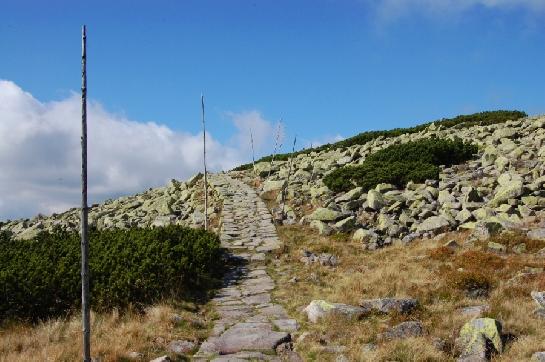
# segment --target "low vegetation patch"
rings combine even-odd
[[[207,290],[221,273],[221,252],[219,239],[216,235],[205,231],[178,226],[169,226],[164,228],[117,230],[91,230],[90,235],[90,274],[91,303],[94,310],[105,310],[130,306],[140,308],[163,299],[185,295],[191,290]],[[6,233],[0,234],[0,320],[13,319],[39,319],[66,314],[79,305],[81,300],[80,261],[80,239],[78,233],[58,229],[51,233],[45,231],[32,240],[14,240]]]
[[[337,192],[346,191],[356,186],[360,186],[366,191],[381,183],[389,183],[403,188],[409,181],[420,182],[430,179],[438,179],[439,173],[439,165],[449,166],[455,164],[461,163],[472,158],[477,151],[477,146],[458,139],[452,140],[432,138],[390,146],[371,155],[359,166],[346,166],[338,169],[327,175],[323,180],[325,185],[330,189]]]
[[[482,126],[503,123],[509,120],[517,120],[527,116],[526,112],[503,110],[496,111],[488,111],[466,115],[462,115],[449,119],[442,119],[407,128],[399,128],[383,131],[372,131],[364,132],[333,144],[327,144],[319,147],[303,150],[293,153],[288,153],[275,155],[275,160],[286,160],[297,155],[349,147],[355,145],[362,145],[379,137],[386,138],[392,138],[406,134],[410,134],[420,132],[424,130],[432,124],[445,128],[466,128],[478,125]],[[237,170],[244,170],[252,168],[252,164],[244,164],[234,169]],[[258,160],[257,162],[270,162],[272,158],[272,154]]]
[[[213,314],[208,307],[189,302],[170,302],[156,304],[145,308],[144,311],[128,309],[121,313],[116,310],[98,313],[91,312],[91,321],[92,355],[98,360],[105,362],[149,361],[163,355],[168,355],[172,361],[188,361],[187,357],[171,352],[168,347],[171,341],[182,340],[193,342],[196,346],[208,337],[213,324],[210,318]],[[39,361],[80,361],[82,355],[81,334],[81,315],[72,316],[51,318],[35,324],[27,323],[14,323],[4,326],[0,334],[0,361],[18,362]]]
[[[545,273],[540,270],[528,275],[527,269],[545,265],[544,259],[536,259],[533,253],[497,255],[488,251],[484,245],[465,243],[469,235],[461,233],[451,233],[440,240],[418,240],[406,246],[394,246],[374,251],[363,250],[360,243],[321,236],[300,225],[279,227],[279,236],[286,246],[270,270],[271,275],[281,287],[273,290],[273,298],[287,309],[289,314],[298,319],[303,334],[295,337],[297,350],[305,361],[333,361],[342,353],[349,361],[456,361],[455,342],[461,327],[474,316],[465,312],[464,308],[485,305],[482,314],[500,320],[506,333],[517,337],[507,342],[503,354],[494,357],[494,362],[529,360],[534,352],[545,349],[545,332],[542,320],[532,313],[536,306],[530,295],[531,291],[545,289]],[[357,306],[360,300],[386,297],[417,298],[420,308],[407,314],[372,314],[358,320],[332,316],[311,324],[302,310],[312,301],[317,299]],[[425,334],[421,337],[389,341],[376,337],[388,328],[408,320],[419,320],[424,327]],[[300,260],[302,250],[310,250],[317,253],[326,251],[337,256],[339,263],[336,267],[321,266],[317,263],[307,265]],[[442,245],[454,239],[461,247],[447,248]]]

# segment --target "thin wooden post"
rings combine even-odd
[[[314,164],[312,156],[311,155],[310,156],[311,152],[309,152],[310,160],[310,165],[312,169],[311,171],[310,180],[311,183],[313,179],[315,171],[314,170]],[[309,149],[312,150],[313,146],[312,142]]]
[[[295,148],[297,137],[295,134],[292,150],[292,154],[289,160],[288,169],[287,181],[282,191],[282,198],[281,196],[282,202],[282,217],[284,217],[284,211],[285,207],[286,195],[288,191],[289,183],[292,167],[292,162],[295,151]]]
[[[281,134],[280,136],[281,130],[282,119],[281,118],[278,124],[277,131],[275,139],[275,144],[273,154],[271,160],[270,167],[269,171],[267,175],[267,179],[270,176],[274,162],[274,159],[276,155],[277,150],[282,146],[281,144],[279,145]]]
[[[207,213],[208,207],[208,194],[207,190],[208,190],[207,176],[206,153],[206,138],[205,117],[205,113],[204,96],[205,95],[201,94],[202,121],[203,131],[203,152],[204,174],[204,195],[205,203],[204,218],[205,216],[204,222],[204,226],[205,230],[208,230],[208,217]]]
[[[90,345],[90,307],[89,284],[89,268],[88,257],[89,251],[88,228],[87,186],[87,98],[86,49],[86,26],[83,24],[82,31],[82,86],[81,90],[82,94],[82,123],[81,146],[82,158],[81,181],[82,190],[81,209],[81,268],[82,290],[82,321],[83,343],[83,362],[91,362]]]
[[[252,156],[252,163],[254,175],[256,173],[255,166],[255,157],[254,148],[253,135],[251,127],[250,130],[250,136]]]

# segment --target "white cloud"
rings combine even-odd
[[[237,130],[236,134],[232,139],[230,143],[237,146],[244,153],[246,162],[251,160],[251,142],[250,131],[253,139],[254,151],[256,160],[262,156],[272,154],[274,149],[275,139],[279,133],[279,146],[285,146],[285,125],[280,121],[273,123],[267,121],[259,111],[254,110],[236,113],[234,112],[225,112],[225,115],[231,119]]]
[[[57,212],[78,205],[80,197],[80,185],[81,159],[80,142],[81,112],[79,95],[75,94],[61,101],[42,103],[12,82],[0,79],[0,178],[0,219],[31,216],[39,212],[46,213]],[[174,131],[166,126],[151,122],[141,123],[107,112],[98,102],[90,102],[88,106],[89,190],[90,202],[96,202],[110,197],[142,191],[149,187],[164,185],[169,178],[185,179],[202,169],[202,135]],[[230,115],[239,132],[233,137],[241,142],[227,145],[221,144],[209,134],[207,138],[207,161],[210,171],[225,170],[247,160],[247,146],[241,143],[245,139],[244,130],[250,122],[253,126],[257,146],[262,147],[273,125],[255,111]]]
[[[532,13],[545,12],[545,1],[541,0],[362,0],[376,7],[379,22],[391,22],[401,17],[415,13],[425,14],[434,16],[458,14],[479,6],[491,9],[523,9]]]
[[[339,134],[336,135],[327,135],[323,137],[315,139],[310,140],[306,139],[301,140],[302,145],[303,148],[316,147],[323,146],[321,145],[335,143],[343,140],[346,139]]]

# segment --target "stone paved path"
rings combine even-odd
[[[234,256],[244,262],[235,268],[226,276],[223,287],[213,300],[220,318],[215,323],[212,335],[201,346],[194,358],[198,360],[211,360],[216,362],[257,360],[280,361],[279,357],[274,353],[277,346],[292,339],[290,333],[298,329],[296,320],[290,319],[283,307],[277,304],[271,303],[270,291],[275,288],[275,283],[266,271],[265,264],[266,254],[280,247],[280,243],[269,211],[253,189],[241,182],[223,174],[211,175],[210,182],[223,201],[220,238],[223,246],[231,251]]]

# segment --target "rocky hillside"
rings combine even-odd
[[[250,183],[258,181],[261,198],[280,204],[283,190],[286,196],[285,217],[284,223],[307,223],[322,234],[354,232],[353,238],[365,243],[368,249],[373,249],[397,242],[406,243],[416,238],[427,237],[453,230],[472,230],[475,236],[482,237],[505,228],[524,228],[537,218],[545,217],[545,116],[534,116],[495,124],[470,126],[466,128],[444,127],[433,123],[421,131],[389,138],[379,137],[364,144],[318,152],[302,153],[287,161],[263,162],[255,164],[255,172],[249,170],[238,172],[238,176]],[[478,145],[479,151],[472,161],[441,169],[438,180],[429,180],[422,184],[408,183],[405,188],[399,189],[389,184],[378,184],[374,189],[364,192],[360,186],[343,193],[333,193],[324,183],[324,177],[338,168],[362,164],[370,154],[393,145],[432,137],[449,139],[460,138]]]
[[[91,206],[89,212],[89,224],[99,229],[110,228],[119,228],[165,226],[173,224],[194,227],[202,227],[204,223],[203,179],[202,174],[198,174],[184,182],[171,180],[167,186],[153,189],[131,196],[127,196],[97,204]],[[0,229],[13,232],[16,238],[23,239],[33,238],[40,230],[51,230],[55,227],[61,227],[70,230],[79,229],[80,212],[78,208],[73,208],[65,212],[48,216],[39,215],[31,219],[16,220],[4,224]],[[209,200],[209,218],[215,220],[219,208],[215,199],[211,193]]]
[[[462,128],[445,121],[414,127],[405,133],[396,130],[397,136],[378,136],[365,143],[342,147],[320,147],[317,151],[300,153],[286,160],[256,163],[255,170],[231,171],[231,175],[257,187],[262,198],[278,206],[285,192],[284,223],[306,223],[325,235],[336,232],[353,233],[354,239],[364,242],[369,250],[398,242],[406,243],[420,237],[428,237],[452,230],[472,230],[478,237],[506,228],[520,228],[545,215],[545,116],[535,116],[495,123],[485,122],[464,124]],[[362,164],[369,155],[390,146],[434,137],[448,139],[460,138],[478,145],[479,151],[472,160],[452,167],[441,167],[439,180],[430,180],[420,184],[410,182],[402,189],[389,184],[379,184],[373,190],[364,191],[360,186],[343,193],[332,192],[324,183],[324,177],[339,168]],[[173,180],[165,187],[152,189],[136,195],[123,197],[92,206],[89,215],[91,225],[101,228],[147,227],[174,224],[198,227],[203,224],[204,217],[202,177],[198,174],[185,182]],[[75,208],[62,213],[5,223],[0,229],[11,231],[19,238],[31,238],[41,230],[49,230],[56,226],[74,229],[79,226],[79,210]],[[218,200],[211,193],[209,214],[214,220],[220,208]]]

